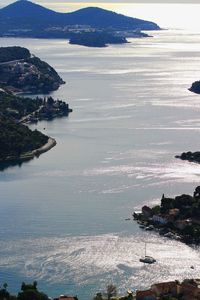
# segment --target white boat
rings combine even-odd
[[[140,257],[140,262],[147,263],[148,264],[152,264],[156,262],[156,261],[153,257],[149,256],[145,256],[141,258]]]
[[[142,262],[148,264],[152,264],[156,262],[156,259],[152,258],[154,257],[148,256],[146,254],[146,242],[145,245],[145,256],[141,258],[140,257],[140,262]]]

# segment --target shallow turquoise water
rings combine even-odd
[[[22,280],[29,281],[37,279],[41,288],[51,296],[67,293],[77,294],[81,300],[90,299],[96,291],[104,290],[107,284],[112,282],[118,285],[121,293],[128,288],[137,288],[148,287],[151,282],[162,280],[180,279],[184,277],[200,277],[199,251],[175,241],[163,238],[153,233],[146,233],[140,230],[135,222],[124,220],[132,214],[133,209],[139,209],[145,203],[150,204],[159,202],[162,192],[170,196],[183,193],[191,193],[199,183],[200,175],[200,166],[190,163],[177,160],[173,156],[185,150],[199,150],[199,122],[200,96],[190,93],[187,89],[192,82],[199,79],[200,59],[200,36],[191,32],[175,31],[154,32],[154,38],[134,40],[130,44],[99,49],[92,49],[68,45],[66,41],[22,39],[1,39],[0,45],[16,45],[27,46],[34,53],[54,66],[67,83],[52,95],[68,102],[74,111],[69,117],[40,123],[35,127],[56,139],[58,144],[55,148],[36,159],[17,167],[11,167],[0,173],[0,241],[0,282],[7,281],[11,290],[16,291]],[[148,242],[147,251],[158,259],[158,263],[152,267],[145,267],[139,263],[139,257],[144,253],[144,241]],[[196,266],[194,270],[190,269],[191,264]]]

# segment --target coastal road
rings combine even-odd
[[[26,121],[31,115],[32,117],[32,113],[33,114],[40,111],[40,109],[45,105],[41,105],[38,109],[27,115],[23,117],[19,120],[19,123],[27,122]]]
[[[22,62],[26,60],[24,59],[18,59],[20,60],[15,60],[6,62],[0,63],[0,66],[12,64],[18,62]]]

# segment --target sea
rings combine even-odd
[[[155,282],[168,281],[178,279],[200,277],[200,248],[186,245],[178,241],[168,239],[155,232],[143,231],[132,218],[133,211],[140,210],[143,205],[158,205],[163,194],[169,197],[185,193],[192,194],[196,186],[200,185],[200,165],[176,159],[175,156],[185,151],[200,151],[200,96],[192,93],[188,90],[193,82],[200,79],[200,33],[183,30],[164,30],[151,33],[153,37],[141,39],[130,39],[128,44],[111,46],[104,48],[89,48],[68,44],[68,40],[57,40],[0,38],[0,46],[23,46],[55,68],[66,83],[50,95],[68,102],[73,111],[68,117],[59,118],[52,121],[43,121],[31,126],[56,139],[57,145],[48,152],[35,159],[20,165],[11,166],[0,171],[0,284],[7,282],[9,291],[16,293],[20,288],[22,280],[28,283],[37,280],[38,288],[54,298],[62,294],[77,295],[80,300],[89,300],[98,292],[104,292],[108,284],[115,284],[120,294],[126,294],[127,290],[145,289]],[[138,261],[144,254],[146,244],[147,254],[152,256],[158,261],[153,265],[144,265]]]

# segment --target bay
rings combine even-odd
[[[74,112],[67,118],[57,119],[50,122],[44,121],[32,126],[53,137],[57,140],[57,146],[50,151],[33,160],[18,167],[11,167],[0,173],[0,282],[8,282],[10,291],[17,291],[22,281],[38,280],[40,288],[51,296],[62,294],[77,294],[80,299],[91,299],[95,293],[106,288],[107,284],[113,283],[118,286],[119,292],[124,293],[128,289],[147,288],[152,282],[200,276],[199,250],[139,229],[137,223],[124,220],[132,215],[133,210],[139,209],[145,204],[152,205],[159,202],[163,193],[170,196],[186,193],[192,193],[200,181],[200,165],[178,160],[173,156],[187,150],[196,151],[200,146],[199,138],[200,124],[199,116],[200,106],[200,96],[187,91],[192,82],[199,79],[200,61],[200,37],[198,33],[179,30],[152,32],[153,38],[143,39],[132,39],[130,44],[107,47],[103,49],[93,49],[70,45],[64,40],[10,39],[0,38],[0,46],[16,45],[28,47],[30,51],[53,66],[67,83],[57,91],[52,93],[53,97],[68,101]],[[143,266],[138,259],[143,255],[145,242],[147,242],[147,252],[159,261],[153,266]],[[189,267],[195,265],[194,270]]]

